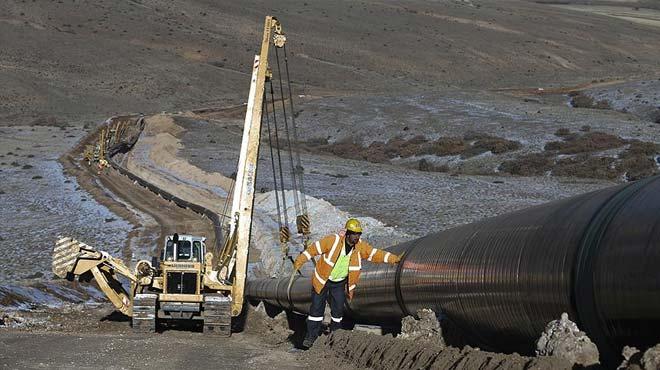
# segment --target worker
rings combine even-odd
[[[303,264],[316,256],[320,255],[312,279],[313,286],[311,304],[307,321],[307,332],[303,342],[303,348],[307,349],[311,347],[320,334],[326,303],[330,295],[331,320],[330,331],[340,330],[346,298],[352,299],[355,288],[360,276],[360,271],[364,260],[377,263],[387,263],[394,264],[399,262],[400,256],[374,248],[367,242],[360,239],[363,229],[359,220],[352,218],[345,223],[345,235],[331,234],[309,245],[297,258],[294,263],[294,273],[301,268]]]
[[[99,160],[97,166],[97,174],[100,175],[105,168],[109,166],[109,164],[107,160],[103,158]]]

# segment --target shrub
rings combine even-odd
[[[601,132],[590,132],[581,136],[570,138],[565,141],[557,141],[547,143],[544,148],[547,151],[556,151],[560,154],[572,154],[596,152],[620,147],[624,145],[626,141],[617,136]]]
[[[513,160],[505,161],[500,165],[499,170],[505,172],[515,175],[522,176],[539,176],[544,175],[547,171],[551,170],[554,163],[553,159],[547,155],[542,153],[533,153],[531,154],[523,155]]]
[[[613,166],[615,159],[608,157],[593,157],[587,154],[583,154],[576,157],[558,160],[551,173],[555,176],[567,176],[583,178],[616,179],[619,175],[619,173]]]

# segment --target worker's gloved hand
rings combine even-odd
[[[406,252],[405,251],[403,252],[397,256],[398,260],[397,258],[397,263],[399,263],[403,258]]]
[[[296,259],[293,264],[293,266],[294,272],[300,269],[302,266],[307,260],[303,254],[300,254]]]

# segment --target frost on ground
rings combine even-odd
[[[588,108],[612,109],[624,113],[629,113],[643,120],[654,123],[660,123],[660,79],[654,80],[646,80],[625,82],[618,84],[597,87],[586,90],[579,94],[574,94],[571,98],[571,105],[579,107]]]
[[[27,284],[5,285],[0,287],[0,309],[11,310],[30,310],[37,306],[48,307],[60,307],[66,304],[73,303],[97,302],[105,299],[104,294],[97,289],[95,283],[81,283],[76,287],[70,287],[68,283],[61,280],[57,281],[34,281]]]
[[[560,320],[554,320],[549,323],[537,342],[537,347],[536,354],[539,356],[551,356],[565,359],[574,364],[578,364],[584,366],[594,365],[599,363],[599,352],[596,346],[584,332],[580,331],[576,324],[569,320],[568,313],[562,313]]]
[[[71,127],[5,127],[0,130],[0,172],[3,177],[0,192],[0,218],[3,222],[0,239],[4,247],[0,253],[2,264],[0,271],[0,309],[27,309],[38,303],[50,306],[62,303],[83,301],[95,293],[90,291],[78,292],[51,281],[51,253],[54,241],[58,236],[65,235],[81,239],[92,245],[101,246],[113,254],[120,254],[132,225],[114,213],[81,187],[76,178],[63,173],[63,166],[57,159],[74,145],[85,133],[83,129]]]
[[[91,245],[101,245],[113,253],[117,253],[124,244],[125,239],[132,226],[95,200],[77,183],[76,179],[64,174],[58,158],[76,142],[84,132],[78,129],[54,130],[49,127],[18,127],[14,128],[3,128],[0,140],[0,157],[0,173],[3,178],[0,191],[0,220],[4,221],[0,234],[0,241],[5,245],[1,252],[0,286],[13,285],[22,280],[50,278],[50,252],[57,235],[68,235],[84,240]]]
[[[353,215],[368,215],[414,237],[421,237],[431,233],[531,206],[603,188],[615,184],[610,182],[570,178],[499,176],[467,176],[436,172],[426,172],[397,166],[347,159],[316,152],[304,151],[300,153],[304,172],[305,194],[329,201],[334,206]],[[235,171],[242,134],[242,122],[228,120],[208,121],[201,117],[194,121],[188,121],[182,140],[185,146],[177,153],[192,164],[206,171],[230,174]],[[274,188],[273,177],[268,150],[261,150],[256,188],[265,192]],[[545,123],[533,127],[551,130],[539,146],[540,151],[547,140],[558,140],[554,133],[561,126],[557,123]],[[368,230],[363,236],[377,248],[395,244],[386,241],[379,243]],[[458,124],[450,127],[441,127],[444,136],[463,133]],[[317,135],[330,134],[331,126],[321,126]],[[410,126],[410,133],[423,134],[421,127]],[[313,140],[311,130],[306,138],[301,134],[300,140]],[[374,126],[371,132],[380,134],[381,130]],[[502,132],[486,134],[505,136]],[[365,117],[367,123],[371,117]],[[336,124],[346,124],[342,121]]]
[[[0,313],[0,328],[25,329],[41,327],[45,327],[48,323],[48,319],[41,318],[37,319],[24,316],[19,312],[15,311],[8,311],[10,312]]]

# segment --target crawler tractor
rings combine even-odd
[[[58,276],[72,280],[77,276],[83,281],[94,279],[102,290],[119,311],[132,318],[133,329],[137,331],[150,332],[156,331],[157,320],[176,319],[202,320],[204,332],[229,335],[231,320],[231,295],[224,296],[221,292],[231,292],[232,285],[218,281],[218,272],[213,267],[213,254],[206,252],[205,238],[187,235],[173,235],[167,237],[159,259],[154,257],[152,261],[140,260],[132,271],[122,261],[70,238],[62,238],[58,240],[54,249],[53,262],[53,270]],[[118,276],[124,276],[130,283],[130,292],[125,290]]]

